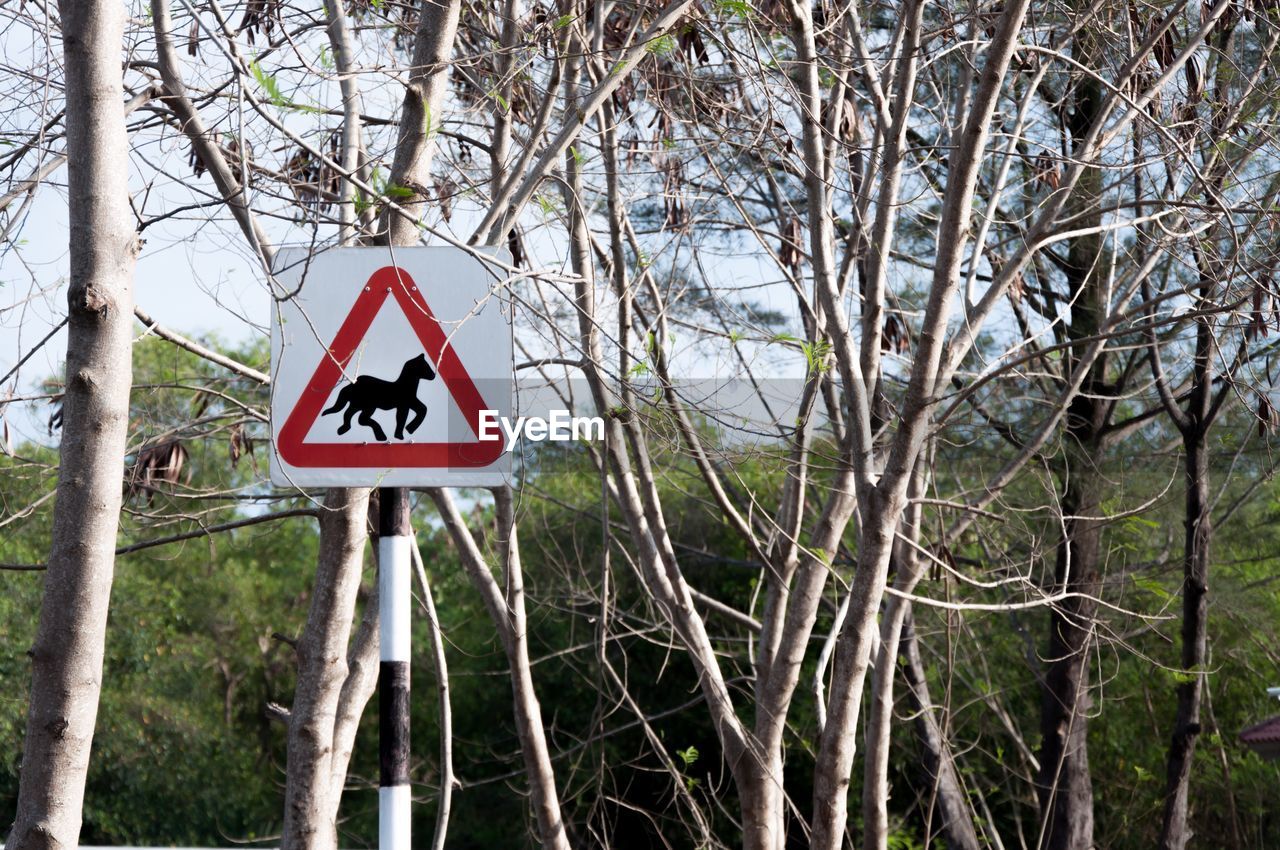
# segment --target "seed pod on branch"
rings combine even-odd
[[[525,264],[525,257],[522,239],[518,227],[512,227],[508,235],[508,249],[512,258],[512,266],[519,267]]]
[[[793,276],[798,277],[802,274],[804,256],[802,248],[803,234],[803,227],[798,217],[790,216],[784,221],[781,232],[781,240],[778,254],[780,264],[787,268]]]
[[[189,456],[181,440],[173,439],[145,447],[139,451],[130,470],[128,483],[130,496],[141,492],[147,505],[151,505],[159,485],[164,484],[172,486],[184,480],[182,474]],[[189,472],[185,480],[190,480]]]
[[[451,221],[451,210],[452,200],[458,189],[457,184],[447,177],[435,178],[433,185],[436,198],[442,217],[446,223]]]
[[[1263,392],[1258,392],[1256,412],[1258,435],[1262,437],[1275,432],[1277,426],[1280,422],[1280,414],[1267,396]]]
[[[1187,103],[1193,103],[1200,99],[1203,94],[1204,81],[1201,61],[1197,56],[1190,56],[1184,66],[1184,71],[1187,87]]]
[[[909,342],[907,330],[901,319],[896,314],[889,314],[885,320],[880,346],[882,353],[890,353],[905,354],[909,348]]]
[[[680,52],[684,55],[687,62],[691,63],[696,60],[698,65],[706,65],[709,61],[709,53],[696,23],[689,23],[680,30],[678,41]]]
[[[231,430],[229,452],[232,468],[236,467],[241,457],[247,455],[256,473],[257,469],[256,458],[254,454],[254,442],[250,435],[245,431],[243,424],[238,423]]]
[[[1153,48],[1153,55],[1162,70],[1167,70],[1177,56],[1175,44],[1176,27],[1169,25],[1158,38]]]
[[[203,160],[194,144],[191,147],[188,159],[188,163],[192,170],[195,177],[198,178],[202,177],[206,170],[206,165]]]
[[[1249,323],[1246,328],[1246,339],[1251,339],[1260,335],[1266,335],[1268,331],[1268,308],[1272,300],[1270,294],[1261,282],[1254,286],[1251,298],[1252,304]]]
[[[1038,187],[1054,191],[1059,188],[1061,181],[1061,173],[1056,159],[1046,150],[1038,154],[1034,162],[1033,182]]]
[[[249,43],[254,44],[255,34],[262,33],[270,43],[272,33],[276,26],[281,24],[281,5],[280,0],[249,0],[245,8],[245,12],[238,30],[245,34]]]

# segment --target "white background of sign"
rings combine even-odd
[[[450,247],[362,247],[333,249],[311,256],[303,249],[283,249],[276,258],[276,279],[284,292],[298,291],[296,296],[277,302],[272,324],[271,481],[280,486],[497,486],[509,480],[512,456],[505,454],[489,466],[472,469],[290,466],[275,449],[280,429],[303,393],[325,353],[374,271],[394,264],[410,274],[489,408],[511,416],[513,372],[510,306],[495,290],[506,274],[461,249]],[[393,297],[383,304],[340,381],[324,402],[327,410],[341,389],[361,374],[394,381],[405,362],[425,350]],[[440,376],[418,384],[418,399],[428,406],[425,421],[410,439],[416,442],[474,442],[476,438]],[[342,415],[320,416],[308,432],[305,442],[375,444],[371,430],[354,422],[348,434],[337,435]],[[392,443],[394,439],[394,412],[388,409],[374,414]],[[478,249],[504,262],[507,254],[495,249]],[[435,357],[427,356],[435,369]]]

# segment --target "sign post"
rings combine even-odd
[[[410,591],[411,547],[408,488],[379,488],[379,511],[378,572],[380,615],[380,664],[377,688],[379,696],[379,850],[408,850],[411,846],[411,792],[408,767],[410,747]]]
[[[411,546],[409,487],[497,486],[508,482],[511,460],[501,440],[483,439],[482,422],[511,413],[513,376],[510,312],[495,283],[506,276],[473,251],[451,248],[360,247],[323,252],[283,251],[277,256],[275,278],[281,285],[272,322],[271,481],[285,487],[378,487],[379,504],[378,543],[380,625],[379,712],[380,733],[379,846],[382,850],[410,850],[411,796],[409,771]]]

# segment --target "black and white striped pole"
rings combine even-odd
[[[379,850],[411,850],[411,793],[408,773],[409,743],[411,549],[408,490],[404,488],[379,488],[379,595],[380,615],[379,728],[380,770],[379,799]]]

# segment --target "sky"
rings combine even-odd
[[[260,272],[256,271],[240,247],[230,243],[220,228],[170,219],[143,233],[145,243],[135,271],[135,302],[158,322],[184,334],[206,338],[212,335],[231,343],[265,336],[271,303]],[[6,374],[65,317],[69,249],[66,200],[60,185],[42,186],[25,216],[14,229],[11,243],[0,244],[0,375]],[[60,375],[66,347],[65,327],[34,353],[16,373],[0,386],[0,394],[21,396],[41,392],[40,385],[50,376]],[[5,409],[12,444],[23,440],[50,443],[39,403],[24,414]],[[51,178],[61,184],[65,179],[65,168]]]

